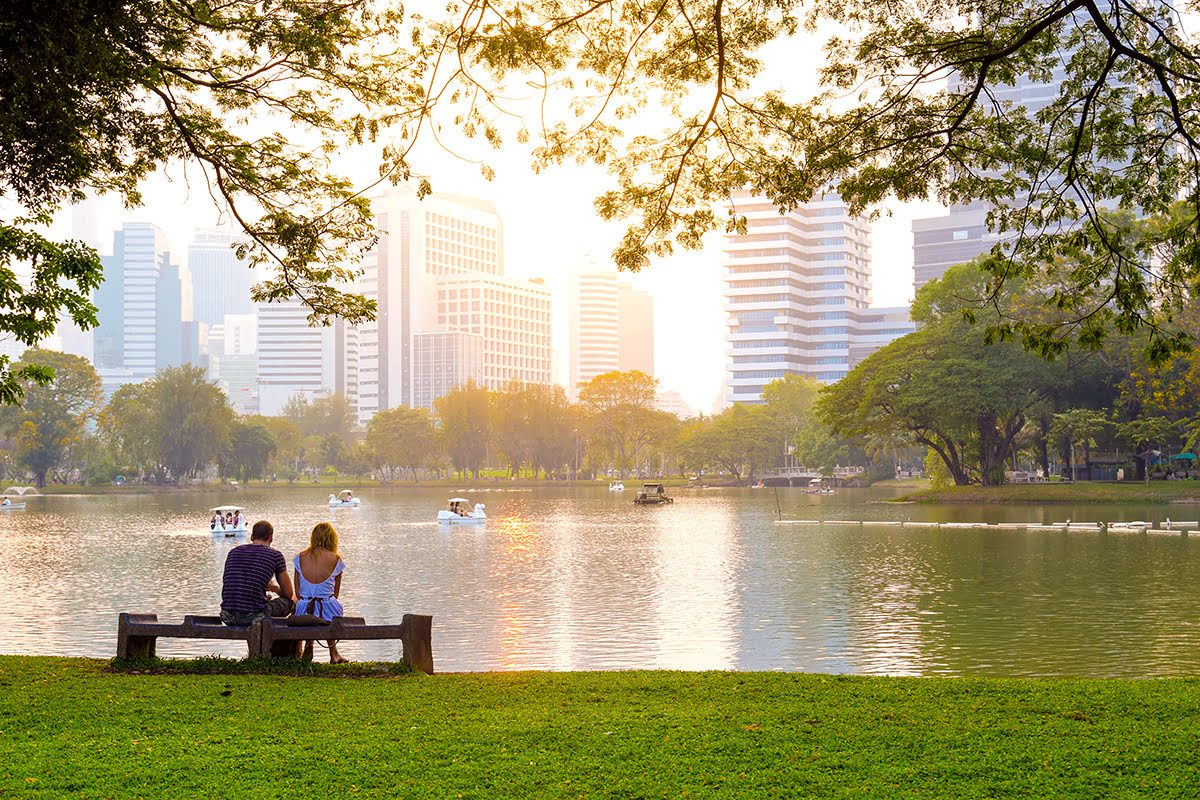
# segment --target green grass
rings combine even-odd
[[[0,797],[236,798],[322,797],[489,798],[657,797],[968,798],[1192,798],[1200,780],[1200,679],[1123,680],[1025,680],[845,677],[783,673],[681,672],[509,673],[364,678],[267,674],[115,674],[100,660],[0,656]]]
[[[1139,504],[1200,503],[1200,481],[1153,481],[1148,488],[1144,482],[1100,483],[1088,482],[1070,483],[1014,484],[990,487],[974,486],[929,489],[908,494],[895,500],[902,502],[987,504],[992,503],[1135,503]]]

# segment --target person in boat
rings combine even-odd
[[[265,617],[284,617],[293,611],[295,595],[282,553],[270,546],[273,540],[273,526],[265,519],[253,524],[250,537],[250,543],[233,548],[226,557],[223,573],[220,617],[225,624],[231,626],[246,626]],[[268,593],[274,593],[276,597],[268,598]]]
[[[225,521],[226,527],[232,527],[233,523],[233,517],[232,512],[227,512],[225,517]]]
[[[345,565],[337,551],[337,535],[335,529],[327,522],[320,522],[311,530],[309,547],[296,555],[293,564],[297,595],[296,614],[309,614],[327,622],[343,614],[344,610],[339,598],[342,576]],[[348,661],[337,650],[335,640],[328,640],[330,664],[344,663]],[[313,640],[305,641],[302,657],[305,661],[313,658]]]
[[[242,521],[240,511],[235,511],[233,517],[233,525],[235,528],[240,526]]]
[[[210,530],[217,530],[219,524],[223,526],[222,518],[219,512],[215,512],[213,516],[210,521]]]
[[[6,506],[10,506],[12,504],[10,498],[6,496],[3,499],[1,503],[0,501],[0,505]]]

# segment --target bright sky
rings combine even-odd
[[[588,257],[599,263],[607,262],[623,231],[623,225],[598,221],[592,207],[593,198],[608,186],[602,169],[568,166],[533,174],[523,146],[483,154],[495,171],[494,181],[483,180],[477,165],[465,162],[427,144],[413,163],[431,177],[435,191],[459,193],[493,200],[505,227],[505,267],[509,276],[544,278],[554,291],[554,345],[559,355],[558,373],[567,380],[568,332],[567,274]],[[629,277],[635,286],[652,294],[655,305],[655,371],[662,390],[677,390],[695,410],[709,412],[721,390],[725,358],[725,315],[722,308],[721,234],[711,234],[704,250],[656,260],[649,269]],[[125,221],[150,221],[165,229],[180,260],[184,260],[193,227],[216,224],[216,213],[196,170],[189,186],[177,169],[174,182],[158,178],[145,188],[146,206],[122,213],[115,202],[106,203],[99,231],[105,249],[111,248],[111,231]],[[882,218],[873,228],[873,305],[902,305],[912,297],[912,263],[911,218],[946,213],[933,203],[910,207],[897,206],[892,216]],[[812,84],[821,50],[812,42],[777,43],[763,58],[771,66],[762,83],[782,80],[796,97]],[[373,174],[373,163],[362,169],[362,154],[350,157],[356,168],[347,170],[364,176]]]

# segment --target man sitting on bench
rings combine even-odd
[[[278,617],[287,616],[294,608],[293,589],[282,553],[270,547],[273,537],[273,526],[263,519],[253,525],[250,543],[236,547],[227,554],[224,568],[220,617],[226,625],[243,627],[267,616]],[[279,595],[268,600],[267,591]]]

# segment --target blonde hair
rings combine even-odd
[[[310,545],[306,550],[302,551],[301,555],[306,553],[315,558],[317,550],[321,549],[332,553],[341,561],[340,555],[337,550],[337,533],[331,524],[327,522],[320,522],[312,530],[310,538]]]

